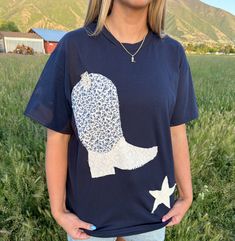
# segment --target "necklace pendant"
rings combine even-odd
[[[132,63],[136,62],[134,58],[134,56],[131,57],[131,62],[134,62]]]

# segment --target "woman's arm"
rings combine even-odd
[[[46,174],[47,184],[50,202],[51,211],[52,215],[57,222],[73,239],[86,238],[91,237],[79,229],[81,228],[93,230],[97,227],[80,219],[74,214],[67,210],[65,205],[66,189],[67,166],[67,162],[68,144],[70,137],[70,135],[57,132],[47,128],[46,158]]]
[[[51,210],[52,215],[55,216],[59,213],[65,210],[65,189],[67,170],[67,152],[68,142],[70,138],[70,135],[64,134],[48,129],[47,130],[46,156],[46,169],[47,185],[49,194]]]
[[[193,195],[192,190],[191,174],[190,167],[190,160],[188,143],[186,131],[186,126],[187,125],[184,124],[172,127],[171,128],[171,136],[173,152],[174,161],[175,177],[177,183],[179,194],[180,197],[185,198],[192,200]]]
[[[165,221],[171,217],[172,217],[172,221],[167,224],[167,226],[171,226],[176,224],[180,222],[184,215],[191,205],[193,198],[192,184],[190,166],[190,161],[188,143],[185,123],[180,125],[174,126],[171,127],[171,136],[173,152],[174,162],[175,177],[177,185],[177,188],[179,192],[179,198],[170,211],[163,217],[163,221]]]

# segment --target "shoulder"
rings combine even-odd
[[[182,43],[178,40],[172,36],[171,36],[167,34],[166,35],[162,40],[166,45],[171,46],[171,47],[177,49],[175,50],[179,51],[179,53],[183,51],[184,51],[184,47]]]
[[[84,40],[85,42],[87,35],[87,31],[86,33],[85,27],[79,27],[79,28],[72,30],[68,32],[62,37],[61,42],[68,43],[70,44],[77,41],[77,40],[82,41]]]
[[[158,39],[159,39],[161,43],[161,47],[163,48],[165,52],[169,53],[170,56],[174,55],[175,58],[177,56],[178,61],[180,61],[180,59],[185,57],[186,56],[185,49],[182,43],[178,40],[172,36],[168,34],[165,34],[165,36],[161,38],[157,35],[156,35]]]
[[[102,35],[94,36],[96,37],[92,36],[91,35],[95,29],[94,30],[95,26],[93,22],[89,24],[70,31],[65,34],[61,40],[61,41],[65,43],[67,50],[74,52],[76,50],[82,51],[83,52],[89,48],[92,48],[97,41],[96,40],[101,38]]]

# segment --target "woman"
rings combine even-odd
[[[68,240],[114,240],[118,237],[122,237],[127,241],[149,240],[158,241],[165,239],[165,228],[179,223],[192,203],[192,189],[188,148],[185,123],[198,117],[198,109],[189,65],[182,45],[178,41],[163,33],[166,0],[90,0],[84,26],[66,34],[61,40],[47,62],[24,113],[47,128],[46,163],[46,174],[52,214],[56,221],[67,233]],[[173,193],[177,186],[179,197],[175,200]]]

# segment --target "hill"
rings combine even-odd
[[[192,42],[235,44],[235,16],[221,9],[210,6],[198,0],[167,0],[166,32],[182,42]],[[76,0],[57,0],[56,2],[53,0],[42,0],[38,1],[34,0],[0,0],[0,15],[2,19],[7,20],[14,21],[21,31],[27,31],[32,27],[41,27],[65,30],[71,30],[79,27],[82,25],[86,10],[88,1]]]
[[[179,39],[185,42],[193,42],[222,43],[226,43],[235,44],[235,16],[224,10],[210,6],[198,0],[168,0],[167,5],[166,30],[170,34]]]

